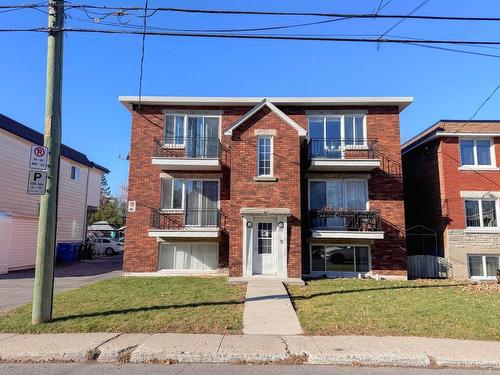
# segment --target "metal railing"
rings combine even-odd
[[[170,230],[179,230],[184,229],[187,227],[221,227],[221,211],[218,209],[186,209],[179,213],[171,213],[156,209],[152,209],[151,214],[151,228]]]
[[[313,138],[308,141],[308,152],[310,158],[343,159],[374,159],[378,158],[378,139],[350,138],[335,139],[333,138]]]
[[[155,147],[154,156],[157,157],[184,158],[220,158],[221,150],[221,144],[219,139],[214,137],[201,138],[199,137],[166,137],[161,139],[155,139]]]
[[[380,211],[376,210],[356,210],[345,208],[337,208],[325,207],[323,208],[310,210],[310,223],[311,229],[319,229],[343,231],[359,231],[363,232],[370,231],[381,231],[382,229],[380,214]]]

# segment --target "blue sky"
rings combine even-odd
[[[253,40],[230,40],[159,37],[146,37],[143,95],[241,96],[414,96],[414,103],[401,114],[401,132],[403,142],[439,119],[468,119],[478,106],[500,82],[500,59],[448,52],[408,45],[382,45],[378,50],[375,44]],[[111,169],[109,180],[114,191],[127,179],[128,163],[117,157],[128,153],[130,137],[130,114],[118,101],[118,95],[137,95],[139,82],[140,36],[67,33],[64,43],[63,142],[87,154],[89,158]],[[30,33],[0,33],[0,42],[4,52],[0,62],[0,112],[38,130],[43,131],[46,57],[46,35]],[[171,1],[149,0],[150,7],[159,6],[264,10],[337,12],[374,12],[380,0],[353,0],[233,1]],[[322,20],[310,17],[292,17],[288,18],[175,14],[159,14],[149,18],[150,26],[197,29],[281,25]],[[406,20],[389,35],[423,38],[440,38],[500,40],[500,23],[431,22]],[[275,31],[280,34],[378,35],[394,24],[395,20],[346,20],[327,24]],[[493,0],[431,0],[415,14],[463,15],[470,16],[500,16],[500,2]],[[33,9],[0,14],[0,28],[46,26],[46,15]],[[422,0],[393,0],[380,13],[408,14]],[[477,119],[500,119],[500,91],[478,114]],[[72,10],[66,26],[95,28],[95,24],[81,12]],[[124,4],[143,6],[143,1],[86,0],[80,3],[116,5]],[[475,51],[500,55],[498,48],[476,48]],[[122,21],[129,20],[129,25],[140,24],[141,19],[125,17]],[[116,17],[108,17],[106,21],[117,22]]]

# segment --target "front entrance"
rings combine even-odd
[[[254,275],[277,275],[276,249],[275,246],[276,226],[276,222],[268,219],[264,219],[255,222],[255,226],[253,244],[253,257],[252,270]]]

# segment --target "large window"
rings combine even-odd
[[[500,255],[468,255],[469,269],[469,276],[472,278],[486,278],[495,279],[497,270],[500,268]]]
[[[311,272],[317,272],[358,273],[370,272],[370,258],[369,247],[365,246],[341,245],[311,245]]]
[[[338,114],[340,115],[316,116],[309,116],[309,132],[310,152],[312,157],[342,158],[346,149],[359,148],[364,148],[367,144],[366,137],[365,114]]]
[[[310,209],[329,207],[332,208],[347,208],[355,210],[366,210],[368,201],[367,180],[330,180],[318,181],[312,180],[310,183]]]
[[[257,155],[258,161],[257,159],[258,167],[258,176],[272,176],[273,174],[272,146],[272,136],[258,136],[258,151]]]
[[[461,139],[460,142],[461,166],[492,166],[492,143],[490,139]]]
[[[466,199],[465,202],[466,224],[467,227],[484,228],[492,228],[498,227],[496,207],[496,201],[489,199]]]
[[[184,145],[186,149],[186,156],[191,157],[214,157],[218,156],[219,150],[219,126],[220,118],[217,116],[191,115],[185,114],[165,114],[164,121],[164,143],[168,145]]]

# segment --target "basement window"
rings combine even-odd
[[[500,256],[495,254],[489,255],[469,255],[468,258],[469,274],[470,278],[475,279],[495,279],[497,270],[500,268]]]

